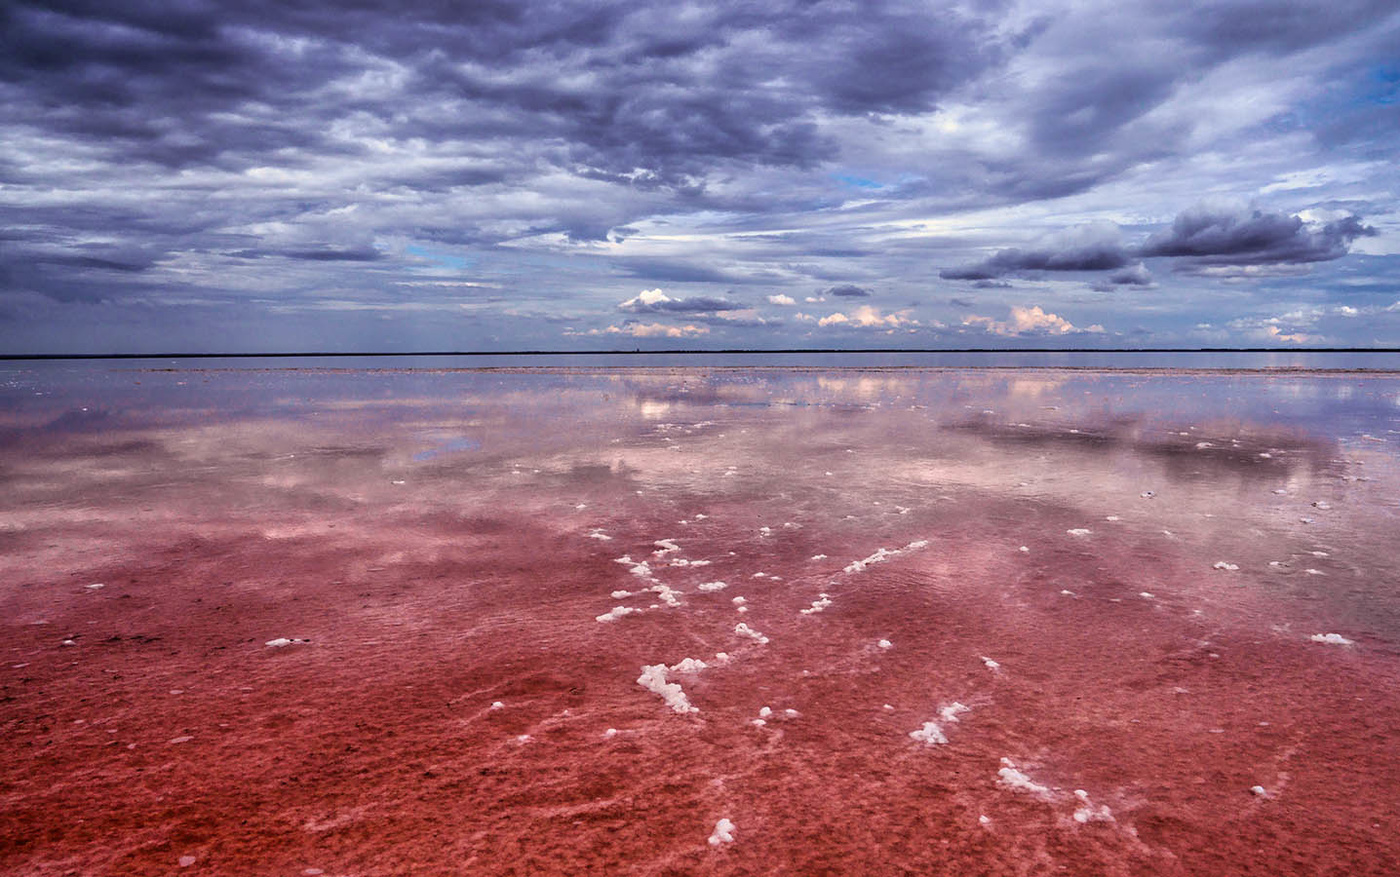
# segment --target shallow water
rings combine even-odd
[[[3,626],[0,873],[755,874],[1395,874],[1400,854],[1400,693],[1400,489],[1400,373],[927,368],[588,367],[489,370],[220,368],[51,363],[7,366],[0,391],[0,622]]]

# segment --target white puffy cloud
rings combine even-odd
[[[1011,306],[1009,320],[999,321],[987,316],[971,315],[963,319],[964,326],[980,326],[990,333],[1003,336],[1048,335],[1065,335],[1075,333],[1104,333],[1104,327],[1096,324],[1083,328],[1076,327],[1068,320],[1054,313],[1045,312],[1038,304],[1030,307]]]

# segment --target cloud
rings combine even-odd
[[[851,284],[845,284],[832,287],[826,290],[825,294],[837,297],[858,298],[869,297],[872,293],[865,288]]]
[[[910,318],[906,312],[883,314],[872,306],[864,305],[848,313],[836,312],[818,320],[818,325],[823,327],[832,326],[851,326],[865,328],[893,328],[918,325],[917,321]]]
[[[1044,271],[1102,271],[1122,268],[1129,263],[1130,257],[1119,242],[1117,227],[1107,223],[1098,223],[1067,230],[1044,238],[1039,246],[1029,249],[1011,248],[1002,250],[984,261],[941,271],[942,279],[988,281],[1010,274]]]
[[[767,301],[772,304],[784,306],[794,306],[798,303],[793,298],[784,294],[767,295]]]
[[[634,313],[708,313],[743,309],[746,305],[723,299],[708,297],[672,298],[666,295],[660,288],[643,291],[638,295],[617,305],[618,310]]]
[[[1105,329],[1097,324],[1081,329],[1056,314],[1046,312],[1038,305],[1029,307],[1013,306],[1010,310],[1010,318],[1006,321],[998,321],[989,317],[973,315],[964,318],[963,325],[980,327],[993,334],[1003,336],[1030,336],[1063,335],[1075,333],[1104,333]]]
[[[1353,215],[1327,223],[1306,224],[1300,216],[1247,208],[1223,208],[1202,205],[1183,212],[1176,217],[1170,229],[1152,235],[1140,249],[1139,254],[1146,257],[1186,257],[1195,265],[1257,265],[1279,263],[1308,263],[1333,260],[1345,256],[1355,238],[1376,235],[1374,227],[1363,225],[1359,217]]]

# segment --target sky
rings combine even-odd
[[[0,18],[0,353],[1047,347],[1063,348],[1400,346],[1400,7],[1392,0],[1091,0],[949,3],[750,1],[728,3],[340,0],[335,3],[9,0]]]

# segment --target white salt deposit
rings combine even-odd
[[[812,555],[811,560],[814,561],[818,561],[827,559],[828,555],[823,554]]]
[[[767,644],[769,641],[768,637],[751,628],[745,623],[741,622],[735,628],[735,633],[751,638],[760,644]]]
[[[1111,522],[1117,522],[1121,520],[1120,516],[1114,515],[1108,515],[1104,520]]]
[[[1074,820],[1082,824],[1092,821],[1104,821],[1111,822],[1115,821],[1110,809],[1106,805],[1095,806],[1089,799],[1088,793],[1084,790],[1075,790],[1074,795],[1079,799],[1080,805],[1073,813]]]
[[[647,589],[658,594],[662,602],[671,607],[678,607],[682,604],[679,598],[680,592],[676,591],[667,585],[658,582],[651,587]]]
[[[587,538],[603,541],[612,541],[613,537],[596,528],[587,533]]]
[[[669,668],[673,672],[691,674],[697,673],[707,668],[708,664],[702,660],[688,657]]]
[[[1309,568],[1304,571],[1306,575],[1322,576],[1327,575],[1320,570]]]
[[[922,549],[929,544],[927,540],[919,540],[910,543],[902,548],[893,549],[879,548],[871,555],[861,560],[853,561],[844,568],[844,572],[851,574],[862,572],[870,565],[884,562],[907,552]]]
[[[1213,568],[1218,570],[1235,571],[1239,569],[1238,565],[1224,561],[1218,561],[1213,564]]]
[[[767,723],[765,719],[759,718],[754,719],[750,720],[750,724],[756,727],[764,727]]]
[[[827,593],[820,593],[818,599],[811,604],[808,608],[800,610],[800,614],[808,615],[822,612],[826,608],[833,604]]]
[[[700,711],[690,703],[680,684],[667,681],[668,668],[664,663],[655,665],[643,665],[641,674],[637,680],[638,684],[662,697],[663,701],[675,712],[684,714]]]
[[[670,539],[655,540],[653,545],[657,546],[657,550],[653,552],[653,556],[659,557],[668,554],[678,552],[682,549],[680,546]]]
[[[927,745],[948,744],[948,739],[937,722],[931,721],[924,723],[920,729],[908,733],[910,737]]]
[[[1336,633],[1328,633],[1324,634],[1314,634],[1309,638],[1313,642],[1340,645],[1353,645],[1354,641]]]
[[[991,819],[985,815],[981,815],[979,818],[979,824],[983,826],[987,826],[991,824]]]
[[[760,709],[759,713],[759,717],[765,719],[771,716],[773,711],[769,706],[765,706]]]
[[[1143,598],[1151,600],[1155,598],[1155,595],[1150,592],[1143,591],[1138,594]]]
[[[767,526],[759,527],[759,532],[761,535],[766,537],[771,535],[773,533],[773,529]]]
[[[505,704],[500,701],[496,701],[491,704],[490,709],[493,710],[499,710],[504,708]]]
[[[1086,537],[1091,535],[1092,530],[1085,528],[1073,528],[1066,531],[1068,534],[1077,537]]]
[[[99,590],[105,587],[105,583],[91,583],[93,584],[85,585],[86,589],[93,590]]]
[[[304,644],[309,643],[309,639],[279,637],[266,642],[265,646],[269,647],[280,648],[295,644]]]
[[[697,589],[703,592],[712,592],[722,590],[727,587],[727,583],[723,581],[713,581],[711,582],[702,583],[697,586]]]
[[[1023,545],[1018,548],[1018,552],[1025,553],[1029,553],[1030,550],[1028,546]]]
[[[980,658],[988,669],[995,671],[999,670],[1001,666],[999,663],[991,658],[982,655]]]
[[[632,596],[633,592],[626,590],[619,589],[611,592],[611,597],[614,599],[623,599]]]
[[[635,614],[639,614],[644,610],[623,606],[617,606],[608,612],[595,617],[596,621],[602,623],[613,622],[628,615]]]
[[[716,824],[712,833],[708,839],[708,843],[712,846],[718,846],[723,843],[728,843],[733,842],[734,838],[735,825],[727,818],[721,818]]]
[[[517,743],[520,745],[524,745],[533,742],[533,736],[529,734],[520,734],[515,738]]]
[[[1048,787],[1035,782],[1028,776],[1019,770],[1011,760],[1003,757],[1001,761],[1002,766],[998,771],[998,783],[1014,791],[1030,794],[1043,800],[1048,800],[1053,797],[1053,791]]]
[[[614,737],[618,734],[618,730],[614,728],[609,728],[604,731],[602,735],[605,739]]]
[[[877,646],[882,649],[889,649],[893,647],[893,643],[887,639],[882,639],[877,642]]]
[[[735,596],[731,602],[736,606],[741,607],[745,605],[747,601],[743,596]]]
[[[799,710],[788,708],[784,710],[784,715],[788,718],[796,718],[800,716]]]
[[[1251,793],[1259,797],[1267,797],[1268,793],[1264,786],[1256,785],[1250,788]]]
[[[705,560],[693,560],[682,558],[676,558],[670,561],[670,566],[681,567],[701,567],[711,565],[713,561]]]
[[[759,571],[761,572],[756,572],[752,574],[751,578],[765,578],[769,575],[765,572]]]

